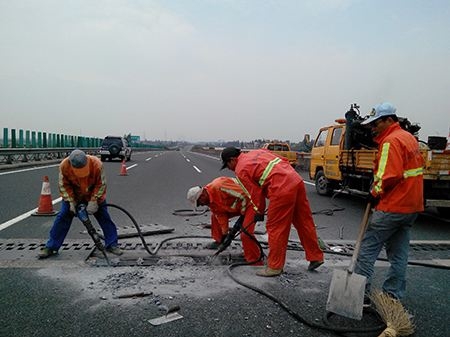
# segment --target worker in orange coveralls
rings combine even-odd
[[[200,206],[209,206],[211,213],[211,236],[215,241],[209,244],[207,248],[214,249],[218,249],[220,244],[224,241],[229,231],[229,219],[238,216],[243,216],[244,218],[242,225],[241,238],[245,258],[247,262],[252,262],[259,261],[254,265],[261,265],[264,263],[260,259],[261,252],[254,236],[255,223],[254,219],[256,213],[250,204],[251,202],[237,182],[235,178],[225,177],[220,177],[215,179],[204,187],[196,186],[188,190],[187,198],[195,207]]]
[[[265,198],[269,199],[266,227],[268,235],[269,252],[266,268],[258,271],[257,275],[266,277],[277,276],[281,274],[285,265],[287,246],[292,223],[295,227],[305,252],[306,258],[310,263],[307,269],[311,271],[323,264],[324,256],[323,252],[319,246],[317,235],[303,180],[286,159],[277,156],[265,149],[254,150],[241,154],[241,150],[234,147],[226,147],[221,154],[221,158],[223,163],[222,168],[227,168],[234,171],[244,191],[249,194],[259,210],[265,210]]]

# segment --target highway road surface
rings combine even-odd
[[[46,260],[36,259],[37,250],[45,244],[54,217],[31,216],[38,204],[43,177],[48,175],[56,212],[60,206],[57,184],[58,163],[0,170],[0,293],[1,299],[0,336],[287,336],[335,336],[334,325],[363,329],[358,335],[369,336],[367,330],[379,323],[369,312],[360,323],[335,317],[323,320],[330,279],[334,269],[347,267],[364,207],[364,200],[359,197],[340,194],[332,198],[318,196],[306,173],[300,172],[305,181],[319,236],[329,245],[325,264],[315,272],[306,272],[307,263],[295,232],[291,232],[291,246],[284,274],[278,278],[268,279],[254,276],[257,267],[245,266],[229,269],[230,262],[242,261],[240,242],[236,241],[220,258],[210,263],[209,257],[213,252],[204,247],[209,240],[209,211],[188,212],[191,208],[186,199],[186,190],[195,185],[204,185],[220,175],[234,176],[231,171],[221,170],[218,158],[182,150],[134,153],[132,161],[126,163],[128,176],[120,176],[120,161],[104,162],[108,185],[107,202],[125,209],[142,228],[148,231],[144,239],[153,255],[145,249],[142,239],[136,236],[132,220],[118,208],[110,207],[110,212],[121,233],[120,245],[125,252],[120,258],[110,257],[112,266],[108,266],[95,249],[82,224],[75,219],[60,255]],[[410,260],[418,263],[409,267],[407,295],[403,303],[414,316],[417,336],[450,336],[446,317],[450,317],[450,275],[449,271],[450,221],[438,217],[434,210],[430,209],[419,217],[413,229]],[[179,305],[181,318],[155,327],[148,320],[165,315],[165,309]],[[292,310],[290,314],[272,300],[234,281],[229,273],[243,282],[271,293]],[[375,284],[380,284],[388,264],[379,260],[376,271]],[[257,226],[259,241],[266,241],[264,223]],[[159,248],[160,241],[177,236]],[[294,318],[292,312],[298,313],[305,321]],[[332,328],[323,328],[325,323],[330,324]]]

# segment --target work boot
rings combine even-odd
[[[113,254],[119,256],[123,254],[122,250],[117,246],[111,246],[107,248],[106,247],[106,251],[108,251],[108,252]]]
[[[47,258],[51,256],[59,254],[58,253],[58,251],[56,250],[51,249],[47,247],[43,247],[38,253],[38,258],[41,259]]]
[[[220,243],[219,243],[215,241],[211,242],[205,245],[206,250],[207,249],[216,250],[219,248]]]
[[[308,271],[312,271],[316,269],[324,263],[324,261],[311,261],[308,267]]]
[[[272,277],[279,276],[283,271],[283,269],[271,269],[273,268],[266,267],[256,272],[257,277],[258,276],[267,277]]]

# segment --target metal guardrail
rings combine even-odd
[[[33,149],[25,148],[0,148],[0,164],[6,164],[8,165],[20,163],[35,162],[47,161],[56,160],[61,160],[68,156],[73,149],[71,148],[37,148]],[[82,150],[89,154],[96,155],[98,154],[98,149],[92,148],[82,148]]]

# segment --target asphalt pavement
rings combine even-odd
[[[89,241],[69,240],[59,255],[45,260],[36,260],[36,253],[42,241],[23,241],[21,246],[8,245],[8,239],[0,242],[1,307],[0,336],[20,337],[29,336],[208,336],[337,336],[329,327],[344,327],[362,329],[356,336],[374,336],[366,331],[381,324],[372,312],[367,312],[361,321],[348,320],[336,315],[326,318],[325,306],[333,269],[348,267],[349,256],[326,253],[326,263],[313,272],[308,272],[303,252],[294,243],[289,251],[285,271],[281,276],[273,278],[257,277],[254,272],[260,267],[244,266],[230,268],[230,264],[242,261],[240,242],[235,242],[221,258],[211,262],[208,257],[214,252],[203,248],[208,239],[195,238],[176,240],[152,256],[140,245],[140,238],[121,239],[121,246],[125,252],[120,258],[110,255],[112,266],[108,266]],[[410,266],[408,272],[408,289],[403,304],[414,316],[417,336],[437,337],[448,336],[448,324],[444,317],[450,317],[449,294],[450,274],[448,269],[414,266]],[[180,319],[155,326],[148,321],[166,315],[167,309],[179,306]],[[435,263],[439,254],[423,251],[412,256],[426,263]],[[376,269],[374,284],[379,286],[387,269],[386,262],[378,261]],[[154,251],[160,237],[145,238]],[[334,242],[330,245],[335,250],[345,246]]]

